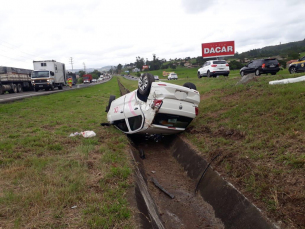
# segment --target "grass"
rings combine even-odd
[[[126,193],[133,184],[129,154],[127,150],[129,144],[125,136],[115,129],[102,127],[98,124],[106,121],[106,114],[104,110],[108,102],[109,95],[113,94],[119,97],[119,91],[116,80],[114,78],[109,82],[83,89],[75,90],[44,96],[35,97],[12,103],[0,105],[1,130],[0,155],[0,227],[7,228],[134,228],[131,210],[126,199]],[[81,136],[69,137],[71,133],[78,132],[92,129],[98,136],[86,139]]]
[[[189,81],[195,84],[201,96],[201,102],[199,108],[199,115],[182,135],[186,138],[199,150],[203,158],[209,160],[221,151],[222,155],[214,163],[214,168],[231,182],[259,207],[265,211],[269,217],[276,221],[282,221],[288,227],[305,227],[304,215],[305,197],[304,185],[305,169],[305,155],[304,150],[305,140],[305,106],[304,101],[305,95],[304,90],[305,82],[282,85],[269,85],[268,81],[300,76],[305,74],[290,75],[287,70],[281,71],[275,76],[263,75],[256,80],[244,85],[236,85],[240,78],[237,72],[232,71],[229,77],[209,78],[198,79],[196,75],[196,69],[188,69],[182,70],[177,69],[179,79],[175,81],[164,81],[181,85]],[[136,82],[124,79],[120,80],[128,89],[136,89]]]

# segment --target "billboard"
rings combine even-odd
[[[228,56],[233,56],[235,52],[235,45],[234,41],[225,41],[223,42],[204,43],[202,43],[202,57],[205,58],[215,57]]]
[[[149,67],[148,65],[143,65],[142,70],[144,71],[146,68],[148,71]]]

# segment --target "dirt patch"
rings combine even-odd
[[[220,220],[215,217],[213,208],[208,204],[198,195],[194,194],[196,183],[187,176],[183,169],[171,154],[169,149],[165,148],[162,143],[158,143],[148,141],[137,146],[145,151],[145,158],[143,161],[149,190],[156,204],[165,228],[224,228],[224,227]],[[171,194],[176,196],[172,199],[152,183],[152,178],[156,179],[163,188]]]
[[[244,138],[245,136],[245,132],[241,132],[240,130],[230,129],[223,127],[218,128],[216,131],[212,132],[211,128],[207,126],[202,126],[198,127],[192,126],[187,129],[186,132],[193,134],[205,134],[210,135],[214,137],[218,137],[219,136],[223,137],[227,139],[239,140]]]

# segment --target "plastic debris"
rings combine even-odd
[[[293,83],[305,81],[305,76],[300,76],[302,77],[290,78],[280,80],[270,81],[269,84],[271,85],[280,84],[284,84]]]
[[[77,206],[73,206],[70,208],[74,209],[78,207]]]
[[[84,136],[83,137],[87,138],[96,136],[96,133],[93,131],[84,131],[80,133]]]
[[[71,133],[69,137],[72,137],[77,136],[82,134],[78,132],[77,132],[73,133]]]

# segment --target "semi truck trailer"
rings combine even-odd
[[[0,66],[0,94],[4,94],[7,90],[10,93],[17,93],[22,92],[25,90],[32,90],[33,88],[31,82],[31,74],[33,70],[24,69],[11,67]]]
[[[63,86],[66,85],[66,75],[65,64],[58,62],[54,60],[46,60],[42,61],[33,61],[34,69],[34,70],[31,77],[31,82],[36,92],[37,91],[42,89],[49,90],[53,90],[56,86],[59,90],[63,89]]]

